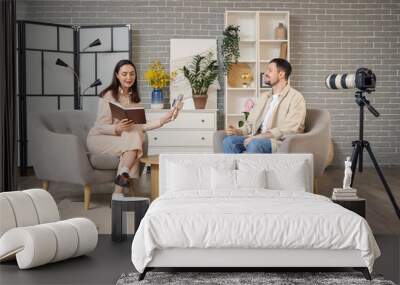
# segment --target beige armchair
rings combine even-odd
[[[90,206],[90,199],[93,185],[108,183],[114,180],[119,162],[119,157],[93,154],[89,153],[86,144],[86,140],[88,132],[95,122],[96,115],[89,112],[78,110],[72,111],[60,111],[44,113],[35,113],[31,114],[30,119],[32,123],[31,150],[32,162],[37,178],[43,181],[43,188],[48,189],[49,182],[65,182],[84,186],[84,208],[87,210]],[[142,151],[147,154],[147,137]]]
[[[305,132],[301,134],[290,135],[285,138],[278,151],[280,153],[312,153],[314,158],[314,177],[317,178],[322,175],[325,169],[328,156],[328,149],[330,141],[330,115],[327,110],[315,109],[307,109],[305,124]],[[223,149],[222,142],[226,135],[225,132],[222,130],[214,133],[214,153],[222,153]],[[316,185],[315,186],[315,192],[316,190]]]

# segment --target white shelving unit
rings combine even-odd
[[[245,102],[249,97],[256,101],[260,93],[271,89],[268,88],[261,88],[260,74],[266,70],[269,61],[274,58],[280,57],[281,45],[287,43],[287,55],[286,59],[290,60],[289,11],[225,11],[225,26],[232,25],[236,25],[240,26],[240,44],[239,42],[240,54],[239,63],[245,63],[249,65],[253,74],[253,80],[249,87],[245,88],[230,87],[226,76],[225,81],[225,126],[233,125],[238,128],[238,122],[244,119],[243,111]],[[279,23],[283,23],[287,30],[287,39],[283,40],[279,40],[275,39],[275,29]]]

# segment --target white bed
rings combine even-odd
[[[239,155],[206,154],[201,155],[160,155],[160,197],[153,202],[141,223],[135,235],[132,246],[132,262],[143,278],[147,270],[156,267],[334,267],[348,267],[361,268],[366,278],[370,278],[374,260],[381,254],[366,220],[358,215],[339,206],[325,197],[312,194],[312,156],[308,154]],[[231,187],[223,173],[236,175],[235,186]],[[266,181],[265,188],[255,187],[261,181],[260,177],[264,177]],[[261,169],[265,169],[265,177],[256,172]],[[246,172],[253,176],[246,180]],[[239,172],[231,171],[239,168]]]

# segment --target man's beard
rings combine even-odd
[[[278,83],[278,80],[277,80],[274,82],[273,83],[270,79],[266,78],[265,83],[266,83],[272,87]]]

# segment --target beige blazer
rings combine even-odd
[[[304,127],[306,112],[306,106],[305,101],[301,93],[294,89],[288,84],[282,91],[279,97],[279,100],[275,109],[271,117],[271,129],[269,130],[272,134],[272,153],[277,152],[278,148],[285,136],[292,134],[301,133],[304,131]],[[272,94],[269,92],[263,92],[250,113],[248,119],[243,127],[240,128],[243,135],[255,135],[260,132],[260,128],[264,119],[269,106],[272,100]]]

